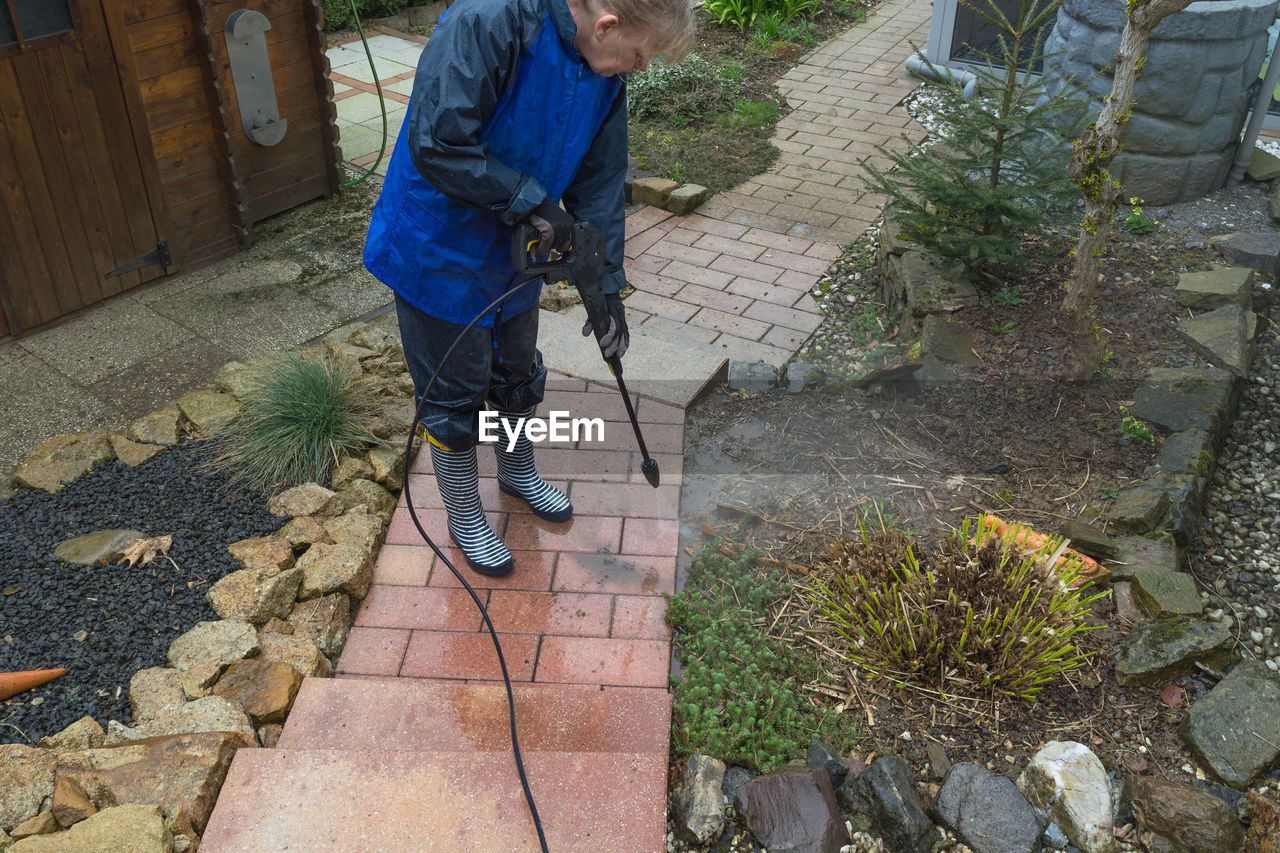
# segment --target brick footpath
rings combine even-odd
[[[469,572],[457,548],[447,548],[490,611],[512,677],[525,761],[552,850],[651,853],[664,850],[669,721],[669,639],[663,594],[675,591],[684,411],[644,397],[635,401],[646,440],[663,473],[661,489],[647,486],[616,388],[556,374],[543,407],[606,419],[605,441],[539,451],[539,468],[573,500],[576,518],[564,525],[545,524],[497,488],[492,451],[481,447],[481,494],[491,524],[513,551],[518,569],[506,579],[488,579]],[[202,841],[205,851],[351,850],[532,851],[538,848],[510,756],[505,702],[491,641],[471,600],[418,536],[402,499],[374,569],[373,586],[358,611],[334,679],[306,679],[276,749],[238,752]],[[915,85],[902,68],[911,41],[923,42],[930,8],[919,0],[886,0],[869,20],[815,51],[778,84],[792,106],[774,136],[782,155],[773,168],[682,217],[644,208],[627,219],[630,319],[653,334],[724,354],[780,363],[790,357],[822,320],[808,293],[832,260],[878,216],[881,200],[861,190],[858,166],[879,145],[898,146],[923,133],[897,104]],[[352,44],[331,49],[343,138],[363,140],[357,163],[376,159],[382,117],[370,112],[371,77],[356,63]],[[389,33],[371,40],[388,63],[383,82],[402,119],[417,46]],[[427,453],[409,475],[409,489],[427,532],[440,544],[449,540]]]

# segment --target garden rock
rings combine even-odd
[[[268,504],[269,511],[275,516],[288,517],[315,516],[321,518],[334,517],[342,512],[341,502],[337,498],[336,493],[316,483],[307,483],[287,490],[271,498]]]
[[[922,357],[920,368],[914,372],[913,377],[917,382],[923,385],[944,385],[955,381],[957,377],[956,372],[945,364],[934,355],[930,354]]]
[[[1144,620],[1144,616],[1134,599],[1130,583],[1126,581],[1115,581],[1113,577],[1112,592],[1112,598],[1117,616],[1129,623],[1136,623]]]
[[[384,523],[389,523],[397,504],[397,498],[381,486],[367,479],[356,479],[346,486],[338,493],[339,508],[335,516],[359,506],[365,506],[373,514],[381,518]]]
[[[962,284],[959,277],[959,267],[955,265],[948,266],[944,261],[922,250],[912,249],[904,253],[897,264],[890,265],[898,274],[896,283],[891,275],[886,277],[886,283],[892,290],[889,305],[898,306],[911,318],[920,319],[935,311],[952,312],[977,304],[977,295],[971,286]]]
[[[1037,752],[1017,780],[1017,787],[1032,805],[1051,816],[1072,843],[1084,853],[1111,853],[1115,848],[1111,817],[1110,787],[1106,772],[1097,756],[1082,744],[1072,741],[1051,741]]]
[[[645,204],[660,208],[664,208],[671,193],[680,186],[677,182],[658,177],[641,177],[631,182],[631,203],[636,204]]]
[[[384,525],[380,519],[369,514],[366,507],[359,506],[325,523],[325,530],[332,543],[350,545],[370,553],[371,558],[376,555],[376,550],[382,539]]]
[[[193,425],[197,432],[204,436],[215,435],[227,426],[241,411],[242,407],[233,395],[217,391],[205,390],[185,395],[177,400],[177,406],[185,418]]]
[[[724,763],[710,756],[696,754],[689,757],[683,768],[681,783],[674,793],[673,801],[676,829],[685,840],[699,845],[718,835],[724,826],[725,802],[722,791],[725,769]]]
[[[854,811],[868,820],[873,834],[883,839],[888,849],[900,853],[928,853],[938,836],[935,826],[925,813],[916,789],[913,773],[904,761],[896,756],[884,756],[877,759],[860,774],[851,789],[857,806]]]
[[[165,449],[162,445],[136,442],[118,433],[111,433],[108,437],[114,456],[129,467],[134,467],[154,457]]]
[[[842,759],[834,754],[829,746],[817,738],[813,738],[808,753],[807,762],[809,766],[822,768],[830,779],[833,789],[838,789],[845,783],[850,771],[849,765]]]
[[[1185,785],[1155,777],[1131,777],[1126,785],[1138,822],[1149,831],[1173,842],[1188,853],[1236,853],[1243,842],[1244,835],[1233,809],[1220,799]]]
[[[1254,352],[1257,327],[1257,319],[1252,310],[1242,309],[1236,305],[1226,305],[1200,316],[1180,321],[1177,326],[1178,335],[1210,362],[1238,377],[1247,377]]]
[[[350,599],[342,592],[296,603],[286,619],[294,627],[293,636],[313,641],[324,656],[333,657],[340,653],[348,635],[350,623]]]
[[[728,387],[733,390],[755,393],[767,391],[773,387],[777,381],[778,368],[773,365],[763,361],[753,362],[737,359],[731,359],[729,364],[728,377]]]
[[[1244,853],[1280,853],[1280,805],[1256,791],[1250,791],[1247,795],[1247,803],[1251,817],[1251,821],[1245,842]]]
[[[140,722],[180,708],[187,700],[182,687],[184,673],[172,668],[153,667],[140,670],[131,677],[129,685],[129,701],[134,721]]]
[[[129,804],[105,809],[72,827],[64,833],[31,837],[17,843],[11,849],[11,853],[65,853],[72,850],[82,853],[170,853],[173,849],[173,839],[155,807]]]
[[[825,378],[825,374],[821,367],[815,364],[803,362],[789,362],[784,369],[784,377],[787,384],[786,391],[791,394],[800,393],[808,388],[820,385]]]
[[[304,573],[299,569],[294,568],[275,574],[246,570],[235,571],[220,579],[206,592],[206,599],[212,609],[223,619],[260,625],[272,618],[281,618],[287,615],[297,597]]]
[[[1246,168],[1246,174],[1255,181],[1267,181],[1280,176],[1280,158],[1261,148],[1255,147]]]
[[[213,662],[224,668],[233,662],[256,654],[259,648],[256,633],[253,626],[245,622],[221,620],[199,622],[190,630],[173,641],[168,649],[168,660],[171,666],[180,670],[188,670],[202,663]]]
[[[1271,275],[1280,273],[1280,234],[1264,232],[1246,233],[1239,232],[1230,234],[1217,236],[1210,239],[1209,245],[1219,251],[1230,265],[1247,267]]]
[[[70,751],[94,748],[102,745],[105,732],[95,719],[86,715],[54,735],[43,737],[36,743],[39,748],[57,751]]]
[[[972,336],[967,327],[948,322],[940,316],[931,314],[925,318],[920,341],[920,351],[922,356],[926,354],[931,355],[944,362],[959,365],[968,365],[976,362],[977,358],[972,351],[973,345]]]
[[[681,216],[691,212],[704,202],[710,195],[709,188],[696,184],[684,184],[671,191],[664,208],[676,215]]]
[[[1176,616],[1199,616],[1203,611],[1203,603],[1194,579],[1191,575],[1180,572],[1138,571],[1129,576],[1135,599],[1145,614],[1153,618]]]
[[[290,636],[285,634],[262,631],[259,635],[261,647],[260,657],[264,660],[277,662],[291,666],[305,677],[330,677],[333,673],[332,665],[311,640]]]
[[[302,581],[296,597],[303,601],[339,591],[344,592],[356,598],[363,598],[367,592],[372,579],[372,555],[370,550],[347,544],[315,544],[298,561],[296,569],[302,571]]]
[[[753,779],[742,786],[736,794],[735,804],[758,843],[769,851],[796,853],[837,853],[842,846],[849,843],[849,837],[826,772],[813,767],[788,767]]]
[[[230,666],[213,688],[213,695],[229,699],[241,706],[256,726],[282,721],[291,707],[302,681],[302,674],[289,664],[259,658],[239,661]]]
[[[1230,415],[1234,411],[1236,399],[1236,379],[1227,371],[1214,367],[1158,368],[1153,368],[1137,391],[1130,412],[1135,416],[1163,427],[1172,432],[1193,428],[1203,429],[1214,437],[1215,442],[1221,440],[1230,424]]]
[[[1250,308],[1256,273],[1251,269],[1240,267],[1228,267],[1205,271],[1181,273],[1173,295],[1178,303],[1195,311],[1210,311],[1225,305],[1235,305],[1243,309]]]
[[[242,569],[260,573],[268,576],[276,574],[292,567],[295,559],[292,545],[288,539],[281,536],[268,536],[241,540],[228,546],[228,550]]]
[[[1066,521],[1062,527],[1062,535],[1070,540],[1070,547],[1074,550],[1100,560],[1114,559],[1118,549],[1115,542],[1103,529],[1087,521],[1078,518]]]
[[[182,687],[187,701],[202,698],[208,695],[213,685],[217,681],[225,667],[218,661],[210,660],[199,664],[183,672]]]
[[[1032,806],[1009,779],[994,774],[973,763],[961,763],[952,766],[930,808],[930,812],[939,822],[953,831],[976,853],[1039,853],[1042,822]]]
[[[1238,664],[1206,695],[1193,705],[1178,730],[1194,755],[1227,785],[1242,790],[1259,774],[1275,765],[1280,756],[1280,720],[1280,677],[1261,661],[1247,660]]]
[[[253,737],[255,732],[251,722],[245,711],[236,703],[221,696],[208,695],[185,703],[178,709],[162,713],[133,727],[127,727],[113,720],[109,721],[104,747],[155,737],[178,734],[210,732],[241,732]]]
[[[9,831],[12,838],[17,840],[56,833],[60,827],[51,811],[44,811],[24,821]]]
[[[730,801],[734,800],[738,791],[749,781],[759,775],[758,773],[739,766],[733,766],[726,769],[721,789],[724,796]]]
[[[1150,532],[1158,528],[1168,512],[1171,504],[1169,496],[1158,482],[1149,481],[1120,490],[1109,511],[1110,518],[1118,525],[1133,532],[1140,533]]]
[[[56,758],[53,753],[19,744],[0,744],[0,830],[8,831],[20,823],[38,814],[45,799],[53,794]]]
[[[1215,451],[1211,435],[1201,429],[1189,429],[1172,434],[1167,438],[1161,451],[1159,463],[1160,469],[1171,474],[1192,474],[1207,478],[1212,475],[1215,461]]]
[[[368,479],[374,476],[373,467],[365,459],[348,456],[343,456],[334,468],[330,478],[333,489],[339,490],[357,479]]]
[[[930,771],[936,781],[941,782],[950,770],[952,765],[942,745],[935,742],[929,742],[926,746],[926,753],[929,761]]]
[[[97,810],[80,784],[68,776],[56,776],[51,810],[59,825],[64,828],[69,827],[93,815]]]
[[[72,481],[87,471],[97,462],[112,459],[112,452],[107,438],[99,432],[80,432],[72,434],[58,435],[38,445],[14,471],[13,482],[18,486],[55,494],[62,483]]]
[[[132,529],[111,529],[83,535],[64,541],[55,548],[54,555],[59,560],[80,565],[93,566],[103,562],[114,562],[120,559],[126,546],[135,540],[147,536],[144,532]]]
[[[374,350],[349,343],[330,340],[325,340],[324,346],[329,355],[338,361],[350,364],[357,364],[371,358],[375,357],[379,354]]]
[[[404,456],[400,450],[382,447],[375,447],[367,452],[365,458],[372,469],[372,479],[387,489],[393,491],[398,491],[403,488],[404,480]]]
[[[238,361],[232,361],[226,363],[218,370],[213,379],[213,384],[216,389],[230,394],[239,400],[243,400],[252,393],[258,383],[259,369],[251,365]]]
[[[1115,676],[1121,686],[1157,684],[1193,673],[1197,661],[1205,662],[1214,669],[1223,669],[1234,640],[1231,630],[1222,622],[1182,617],[1146,620],[1137,624],[1121,644],[1115,663]]]
[[[333,543],[325,529],[323,521],[309,516],[292,519],[279,530],[276,535],[288,542],[293,550],[302,549],[314,543]]]
[[[1116,556],[1117,564],[1110,566],[1113,580],[1129,578],[1136,571],[1179,571],[1180,559],[1176,542],[1167,533],[1152,537],[1128,536],[1120,536],[1116,538],[1118,550]]]
[[[168,446],[176,445],[180,437],[181,414],[176,407],[171,406],[158,409],[133,421],[128,427],[127,434],[130,438],[138,442],[158,444]]]

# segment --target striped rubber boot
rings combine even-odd
[[[466,451],[449,451],[431,440],[430,449],[436,478],[448,517],[448,528],[455,543],[462,549],[471,569],[483,575],[500,576],[510,573],[514,568],[514,560],[505,545],[491,530],[484,515],[478,491],[478,472],[475,446]]]
[[[507,449],[510,439],[506,427],[515,428],[519,419],[532,416],[534,408],[521,412],[497,411],[504,424],[500,431],[500,437],[495,445],[499,487],[501,491],[526,501],[535,515],[543,520],[556,523],[568,521],[573,515],[572,505],[564,493],[541,478],[536,471],[533,446],[524,431],[520,430],[513,449],[509,453]]]

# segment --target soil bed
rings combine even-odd
[[[1006,285],[1022,302],[970,307],[947,317],[970,330],[976,359],[944,384],[884,383],[854,391],[853,382],[869,368],[906,359],[914,335],[884,321],[873,247],[854,245],[833,268],[832,309],[814,340],[827,341],[818,357],[829,374],[824,386],[793,395],[718,390],[691,407],[686,439],[685,529],[705,523],[736,546],[757,546],[767,558],[795,567],[796,593],[775,609],[796,639],[826,658],[827,678],[804,689],[820,701],[843,704],[863,722],[863,754],[897,753],[917,768],[929,767],[925,749],[930,740],[942,743],[952,761],[973,761],[1012,778],[1046,739],[1074,739],[1091,747],[1109,768],[1189,780],[1183,764],[1195,765],[1175,731],[1185,707],[1216,683],[1207,676],[1178,679],[1185,696],[1155,687],[1119,688],[1112,672],[1117,644],[1129,630],[1109,597],[1094,604],[1080,649],[1094,654],[1086,668],[1043,690],[1035,701],[945,698],[855,672],[834,653],[839,643],[802,594],[808,569],[818,564],[833,538],[855,534],[859,521],[910,531],[929,549],[966,518],[987,510],[1053,534],[1065,520],[1105,509],[1116,493],[1157,461],[1164,438],[1156,427],[1153,444],[1131,443],[1120,431],[1124,408],[1149,370],[1201,362],[1177,336],[1176,322],[1187,315],[1172,299],[1178,274],[1222,261],[1204,246],[1208,236],[1265,222],[1265,195],[1258,186],[1250,184],[1194,203],[1147,213],[1175,223],[1138,237],[1116,227],[1096,305],[1114,355],[1099,376],[1085,384],[1066,384],[1049,378],[1062,361],[1064,336],[1059,311],[1068,262],[1038,260],[1024,277]],[[1074,235],[1066,231],[1035,236],[1025,247],[1031,258],[1062,258]]]

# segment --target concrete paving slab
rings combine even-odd
[[[384,91],[394,92],[402,95],[409,96],[412,94],[414,79],[407,79],[383,84]]]
[[[339,122],[362,123],[372,118],[381,116],[381,108],[378,95],[362,92],[354,96],[337,101],[335,105]]]
[[[5,347],[5,363],[1,365],[6,401],[4,416],[0,420],[0,490],[8,476],[35,446],[56,435],[68,432],[125,426],[128,419],[123,412],[104,403],[39,359],[16,346]]]
[[[175,322],[199,322],[204,338],[240,357],[254,357],[286,347],[296,346],[325,333],[349,318],[347,314],[302,295],[294,285],[303,269],[296,262],[245,259],[241,265],[207,282],[200,288],[178,294],[154,304],[154,310]]]
[[[133,365],[121,372],[91,385],[88,390],[93,396],[120,411],[130,420],[144,415],[180,397],[194,388],[211,384],[213,377],[224,364],[238,358],[237,354],[216,344],[197,338],[192,338],[171,349]]]
[[[361,267],[349,273],[304,287],[303,291],[307,296],[336,310],[349,317],[361,316],[380,309],[388,308],[394,304],[394,296],[391,290]]]
[[[723,374],[728,358],[651,336],[642,329],[632,329],[630,348],[623,359],[624,379],[630,392],[681,407],[687,406]],[[594,338],[580,335],[586,312],[578,306],[562,314],[543,310],[540,315],[539,347],[550,370],[615,386],[615,381],[603,360]]]
[[[20,342],[21,346],[81,385],[86,386],[119,372],[139,361],[153,356],[191,337],[189,331],[159,315],[145,305],[129,299],[109,301],[91,312],[82,314],[48,330],[30,335]]]
[[[342,124],[340,128],[340,138],[339,142],[344,160],[350,161],[370,153],[375,152],[381,147],[382,137],[381,126],[376,131],[369,127],[357,124]]]

